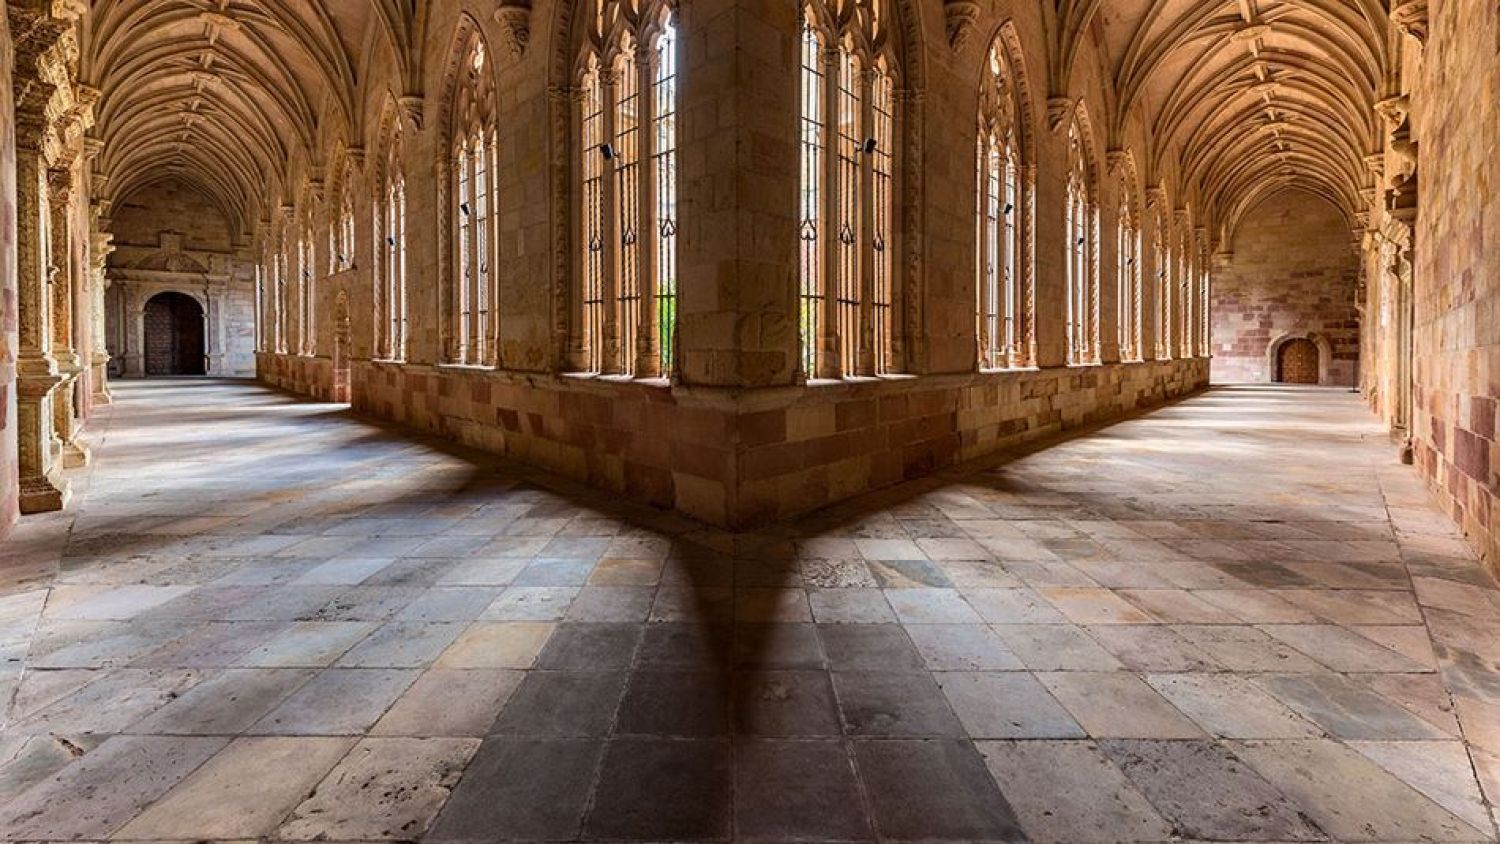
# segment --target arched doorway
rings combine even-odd
[[[144,308],[144,371],[147,376],[183,375],[205,375],[205,337],[203,309],[195,299],[182,293],[164,292],[152,297]]]
[[[1294,338],[1283,343],[1277,351],[1277,381],[1283,383],[1316,385],[1320,383],[1320,354],[1317,344],[1307,338]]]
[[[347,403],[351,401],[351,370],[349,352],[351,337],[351,321],[347,296],[344,291],[340,291],[335,304],[334,325],[334,344],[332,358],[332,402]]]

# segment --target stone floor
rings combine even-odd
[[[332,406],[302,403],[243,382],[165,381],[118,385],[118,402],[93,423],[96,458],[69,513],[29,519],[0,548],[0,688],[9,707],[0,737],[0,835],[13,839],[215,840],[622,839],[1175,841],[1266,840],[1494,841],[1500,789],[1500,594],[1352,395],[1314,389],[1228,388],[991,469],[907,486],[764,534],[732,536],[356,420]]]

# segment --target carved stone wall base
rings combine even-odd
[[[91,459],[91,451],[86,443],[79,437],[75,436],[72,440],[65,442],[62,448],[62,465],[68,469],[82,468],[88,465]]]
[[[69,480],[55,471],[52,476],[28,477],[21,478],[19,500],[19,509],[22,514],[29,514],[56,511],[64,508],[71,498],[71,486]]]

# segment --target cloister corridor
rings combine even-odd
[[[737,535],[355,418],[340,406],[305,402],[242,380],[123,381],[95,421],[95,461],[78,475],[68,510],[24,521],[0,551],[5,717],[0,733],[0,834],[23,840],[572,840],[1264,840],[1493,841],[1500,775],[1500,592],[1410,469],[1391,463],[1386,429],[1346,390],[1268,386],[1221,388],[1064,443],[865,496],[784,526]]]

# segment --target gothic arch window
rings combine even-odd
[[[1191,292],[1192,263],[1190,259],[1192,234],[1185,222],[1178,227],[1178,244],[1175,256],[1177,285],[1174,291],[1174,297],[1178,305],[1174,313],[1174,337],[1175,341],[1174,356],[1181,358],[1191,357],[1191,333],[1193,298]]]
[[[660,0],[594,0],[578,65],[579,93],[577,119],[579,182],[578,201],[579,285],[574,340],[576,363],[588,372],[644,378],[671,377],[676,364],[678,203],[678,115],[680,80],[680,58],[675,4]]]
[[[316,351],[316,344],[314,239],[312,218],[310,214],[304,218],[297,237],[297,285],[298,303],[297,310],[298,350],[301,355],[313,355]]]
[[[894,336],[896,210],[897,112],[895,100],[898,71],[894,32],[883,0],[807,0],[803,6],[800,97],[799,291],[800,295],[801,369],[808,379],[883,375],[895,370]]]
[[[1025,259],[1024,232],[1030,229],[1022,224],[1025,208],[1020,116],[1022,112],[1017,96],[1017,84],[1002,42],[997,38],[990,49],[981,82],[976,170],[978,175],[977,240],[977,302],[979,359],[982,369],[1001,369],[1024,365],[1029,342],[1024,305],[1023,282]]]
[[[378,266],[374,278],[377,291],[377,355],[387,361],[403,361],[406,357],[408,336],[407,315],[407,246],[405,181],[402,165],[402,141],[398,130],[389,140],[375,197],[374,234],[377,245]]]
[[[354,264],[355,237],[354,168],[350,165],[345,167],[340,183],[340,188],[335,212],[331,217],[329,251],[329,274],[335,273],[352,268]]]
[[[1075,119],[1068,132],[1069,167],[1067,177],[1067,274],[1066,319],[1069,364],[1079,365],[1098,362],[1098,210],[1093,181],[1088,140],[1079,121]]]
[[[497,365],[497,281],[498,249],[496,98],[494,75],[488,50],[475,27],[461,41],[455,87],[449,99],[448,152],[448,237],[451,260],[445,292],[445,358],[450,363],[475,366]]]
[[[1153,254],[1155,262],[1153,284],[1156,302],[1153,319],[1155,342],[1155,360],[1167,360],[1171,358],[1170,330],[1172,305],[1171,288],[1169,281],[1169,270],[1171,259],[1169,252],[1168,221],[1163,206],[1165,199],[1159,199],[1153,227]]]
[[[1142,356],[1141,336],[1142,280],[1140,219],[1131,179],[1126,175],[1121,178],[1121,202],[1118,215],[1117,232],[1118,242],[1117,251],[1118,299],[1120,358],[1126,361],[1140,360]]]
[[[287,325],[287,318],[290,302],[287,276],[286,253],[286,237],[284,228],[278,234],[272,261],[274,328],[274,352],[284,354],[288,352]]]
[[[264,262],[257,262],[254,267],[254,316],[255,352],[267,352],[266,337],[265,304],[266,291]]]

